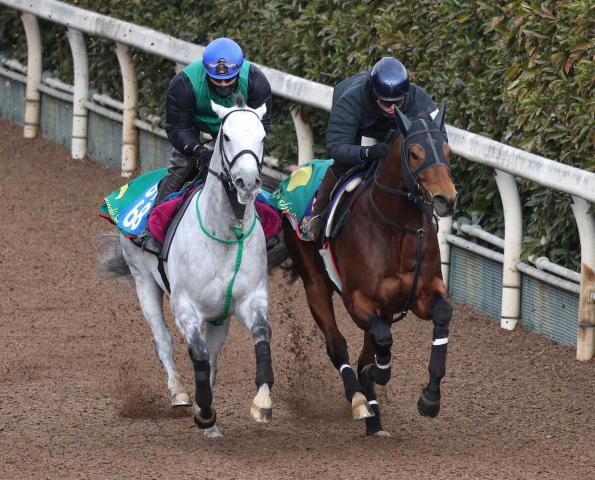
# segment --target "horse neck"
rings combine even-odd
[[[210,169],[213,173],[209,173],[200,197],[199,206],[203,224],[207,229],[217,235],[227,238],[233,237],[230,233],[233,227],[239,223],[235,216],[233,209],[223,183],[215,176],[222,171],[222,160],[219,150],[219,140],[217,140],[212,158],[210,164]],[[243,223],[245,228],[253,220],[254,210],[251,206],[247,206],[244,213]]]
[[[399,223],[405,226],[411,226],[418,227],[421,220],[422,210],[415,207],[406,195],[383,192],[372,183],[371,189],[375,200],[392,219],[399,219]],[[401,151],[403,136],[401,135],[389,146],[389,154],[380,165],[377,174],[377,181],[384,186],[404,192],[406,192],[406,186],[402,170]]]
[[[401,135],[389,146],[389,154],[380,164],[377,176],[379,183],[388,187],[405,191],[406,187],[402,171],[401,160],[401,148],[403,136]]]

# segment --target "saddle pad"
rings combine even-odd
[[[159,182],[167,173],[167,167],[149,172],[132,180],[107,196],[97,213],[118,227],[123,234],[132,237],[136,236],[143,232],[148,221],[150,232],[163,244],[167,228],[181,203],[201,186],[202,182],[194,182],[180,191],[170,195],[167,200],[151,210],[157,191]],[[271,192],[264,191],[257,196],[255,204],[265,235],[267,239],[278,234],[281,228],[281,214],[271,207]]]
[[[122,233],[128,236],[135,236],[143,232],[146,225],[148,212],[150,211],[157,193],[158,184],[167,173],[167,167],[149,172],[134,179],[117,189],[105,198],[97,213],[100,216],[115,224]]]
[[[328,168],[333,164],[333,160],[322,160],[316,159],[308,162],[296,170],[288,177],[283,180],[275,191],[271,195],[268,203],[283,214],[294,218],[293,222],[298,225],[302,222],[304,217],[310,213],[311,204],[315,194]]]

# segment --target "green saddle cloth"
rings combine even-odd
[[[271,195],[268,202],[275,208],[283,213],[292,215],[299,225],[305,216],[310,213],[313,198],[328,168],[333,164],[333,160],[325,160],[315,159],[306,163],[296,170],[288,177],[281,182],[279,186]]]

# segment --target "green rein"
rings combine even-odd
[[[226,318],[228,317],[231,304],[233,286],[241,265],[243,250],[243,242],[252,232],[256,224],[257,218],[256,208],[254,206],[254,218],[252,224],[246,233],[242,233],[242,228],[238,226],[232,226],[233,230],[236,236],[236,239],[226,239],[218,237],[204,227],[200,213],[198,203],[202,190],[198,193],[195,205],[199,224],[203,233],[212,239],[227,244],[238,244],[238,248],[233,276],[228,285],[226,292],[224,311],[222,315],[219,319],[210,321],[209,322],[217,326],[222,326]]]

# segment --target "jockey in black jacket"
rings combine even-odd
[[[195,177],[199,171],[205,172],[213,153],[199,141],[199,132],[210,134],[214,139],[219,131],[221,120],[211,109],[210,101],[226,107],[234,106],[236,95],[241,95],[249,107],[256,108],[266,103],[267,110],[262,120],[266,133],[270,132],[271,124],[272,94],[270,84],[261,70],[243,58],[243,53],[239,45],[231,39],[222,37],[212,41],[205,48],[203,58],[188,65],[171,80],[166,97],[166,123],[165,128],[169,140],[173,146],[171,164],[167,175],[161,182],[153,206],[159,204],[170,194],[178,190],[188,181]],[[160,253],[161,245],[147,230],[135,240],[145,249],[156,254]]]
[[[323,215],[329,201],[329,196],[338,178],[354,166],[371,162],[384,158],[388,153],[388,146],[385,142],[389,133],[397,127],[394,119],[397,106],[408,118],[415,118],[433,113],[437,108],[430,95],[421,88],[410,83],[407,70],[399,61],[391,57],[384,57],[369,71],[357,74],[342,81],[334,88],[330,115],[326,135],[326,145],[328,153],[334,160],[332,167],[328,169],[316,195],[308,225],[308,239],[314,241],[318,240]],[[361,146],[362,136],[371,137],[381,143],[371,146]]]

